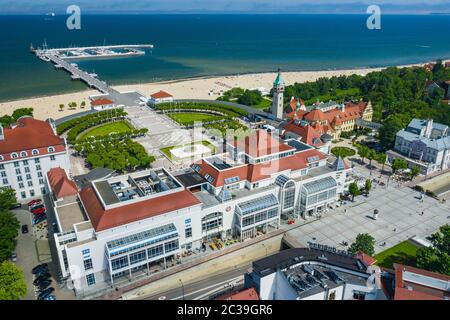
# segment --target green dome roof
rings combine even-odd
[[[282,72],[278,71],[278,74],[275,80],[274,81],[274,86],[283,85],[285,85],[285,82],[281,75],[281,73]]]

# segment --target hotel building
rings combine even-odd
[[[65,139],[60,138],[56,133],[55,125],[53,120],[49,119],[45,121],[36,120],[31,117],[22,117],[16,121],[18,122],[4,128],[0,126],[0,187],[9,187],[16,190],[18,200],[22,202],[45,193],[45,177],[50,168],[61,167],[69,172],[70,164],[67,152],[67,145]]]
[[[163,168],[154,168],[109,178],[91,181],[76,192],[69,184],[70,178],[65,177],[68,193],[62,196],[56,183],[47,178],[47,185],[50,190],[59,232],[54,234],[63,277],[74,282],[77,293],[113,285],[121,279],[132,279],[139,275],[147,275],[176,264],[179,256],[184,252],[204,248],[206,242],[214,238],[244,240],[278,229],[283,220],[305,218],[326,210],[335,203],[347,184],[347,172],[351,169],[340,159],[328,163],[328,156],[310,146],[295,140],[282,141],[263,130],[258,130],[246,138],[224,142],[224,153],[204,158],[187,169],[172,173]]]

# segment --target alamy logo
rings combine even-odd
[[[368,29],[371,30],[377,29],[381,29],[381,10],[379,6],[375,5],[370,5],[367,9],[366,13],[371,14],[368,18],[366,24]]]
[[[69,30],[80,30],[81,28],[81,10],[79,6],[75,5],[71,5],[67,8],[66,13],[71,15],[67,18],[66,25]]]

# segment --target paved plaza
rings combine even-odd
[[[348,201],[347,204],[323,214],[321,219],[310,222],[306,221],[303,225],[288,232],[289,235],[305,246],[309,242],[315,242],[332,246],[342,249],[349,248],[341,244],[344,240],[350,245],[359,233],[369,233],[376,239],[375,252],[377,253],[395,245],[414,236],[423,238],[437,231],[440,226],[450,222],[450,203],[442,203],[430,197],[425,197],[422,203],[418,198],[419,193],[405,186],[399,187],[394,183],[385,188],[378,185],[371,192],[369,197],[360,196],[355,198],[355,202]],[[378,220],[374,220],[371,216],[375,208],[379,210]]]

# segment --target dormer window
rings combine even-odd
[[[28,154],[26,153],[28,152],[22,151],[20,154],[21,157],[27,157]]]
[[[55,152],[55,148],[53,147],[49,147],[48,150],[49,153]]]
[[[0,156],[0,161],[3,161],[4,159],[4,158],[1,154]]]
[[[14,159],[18,158],[18,154],[14,152],[14,153],[11,154],[11,158]]]
[[[39,153],[40,152],[36,149],[33,149],[32,151],[32,155],[38,155]]]

